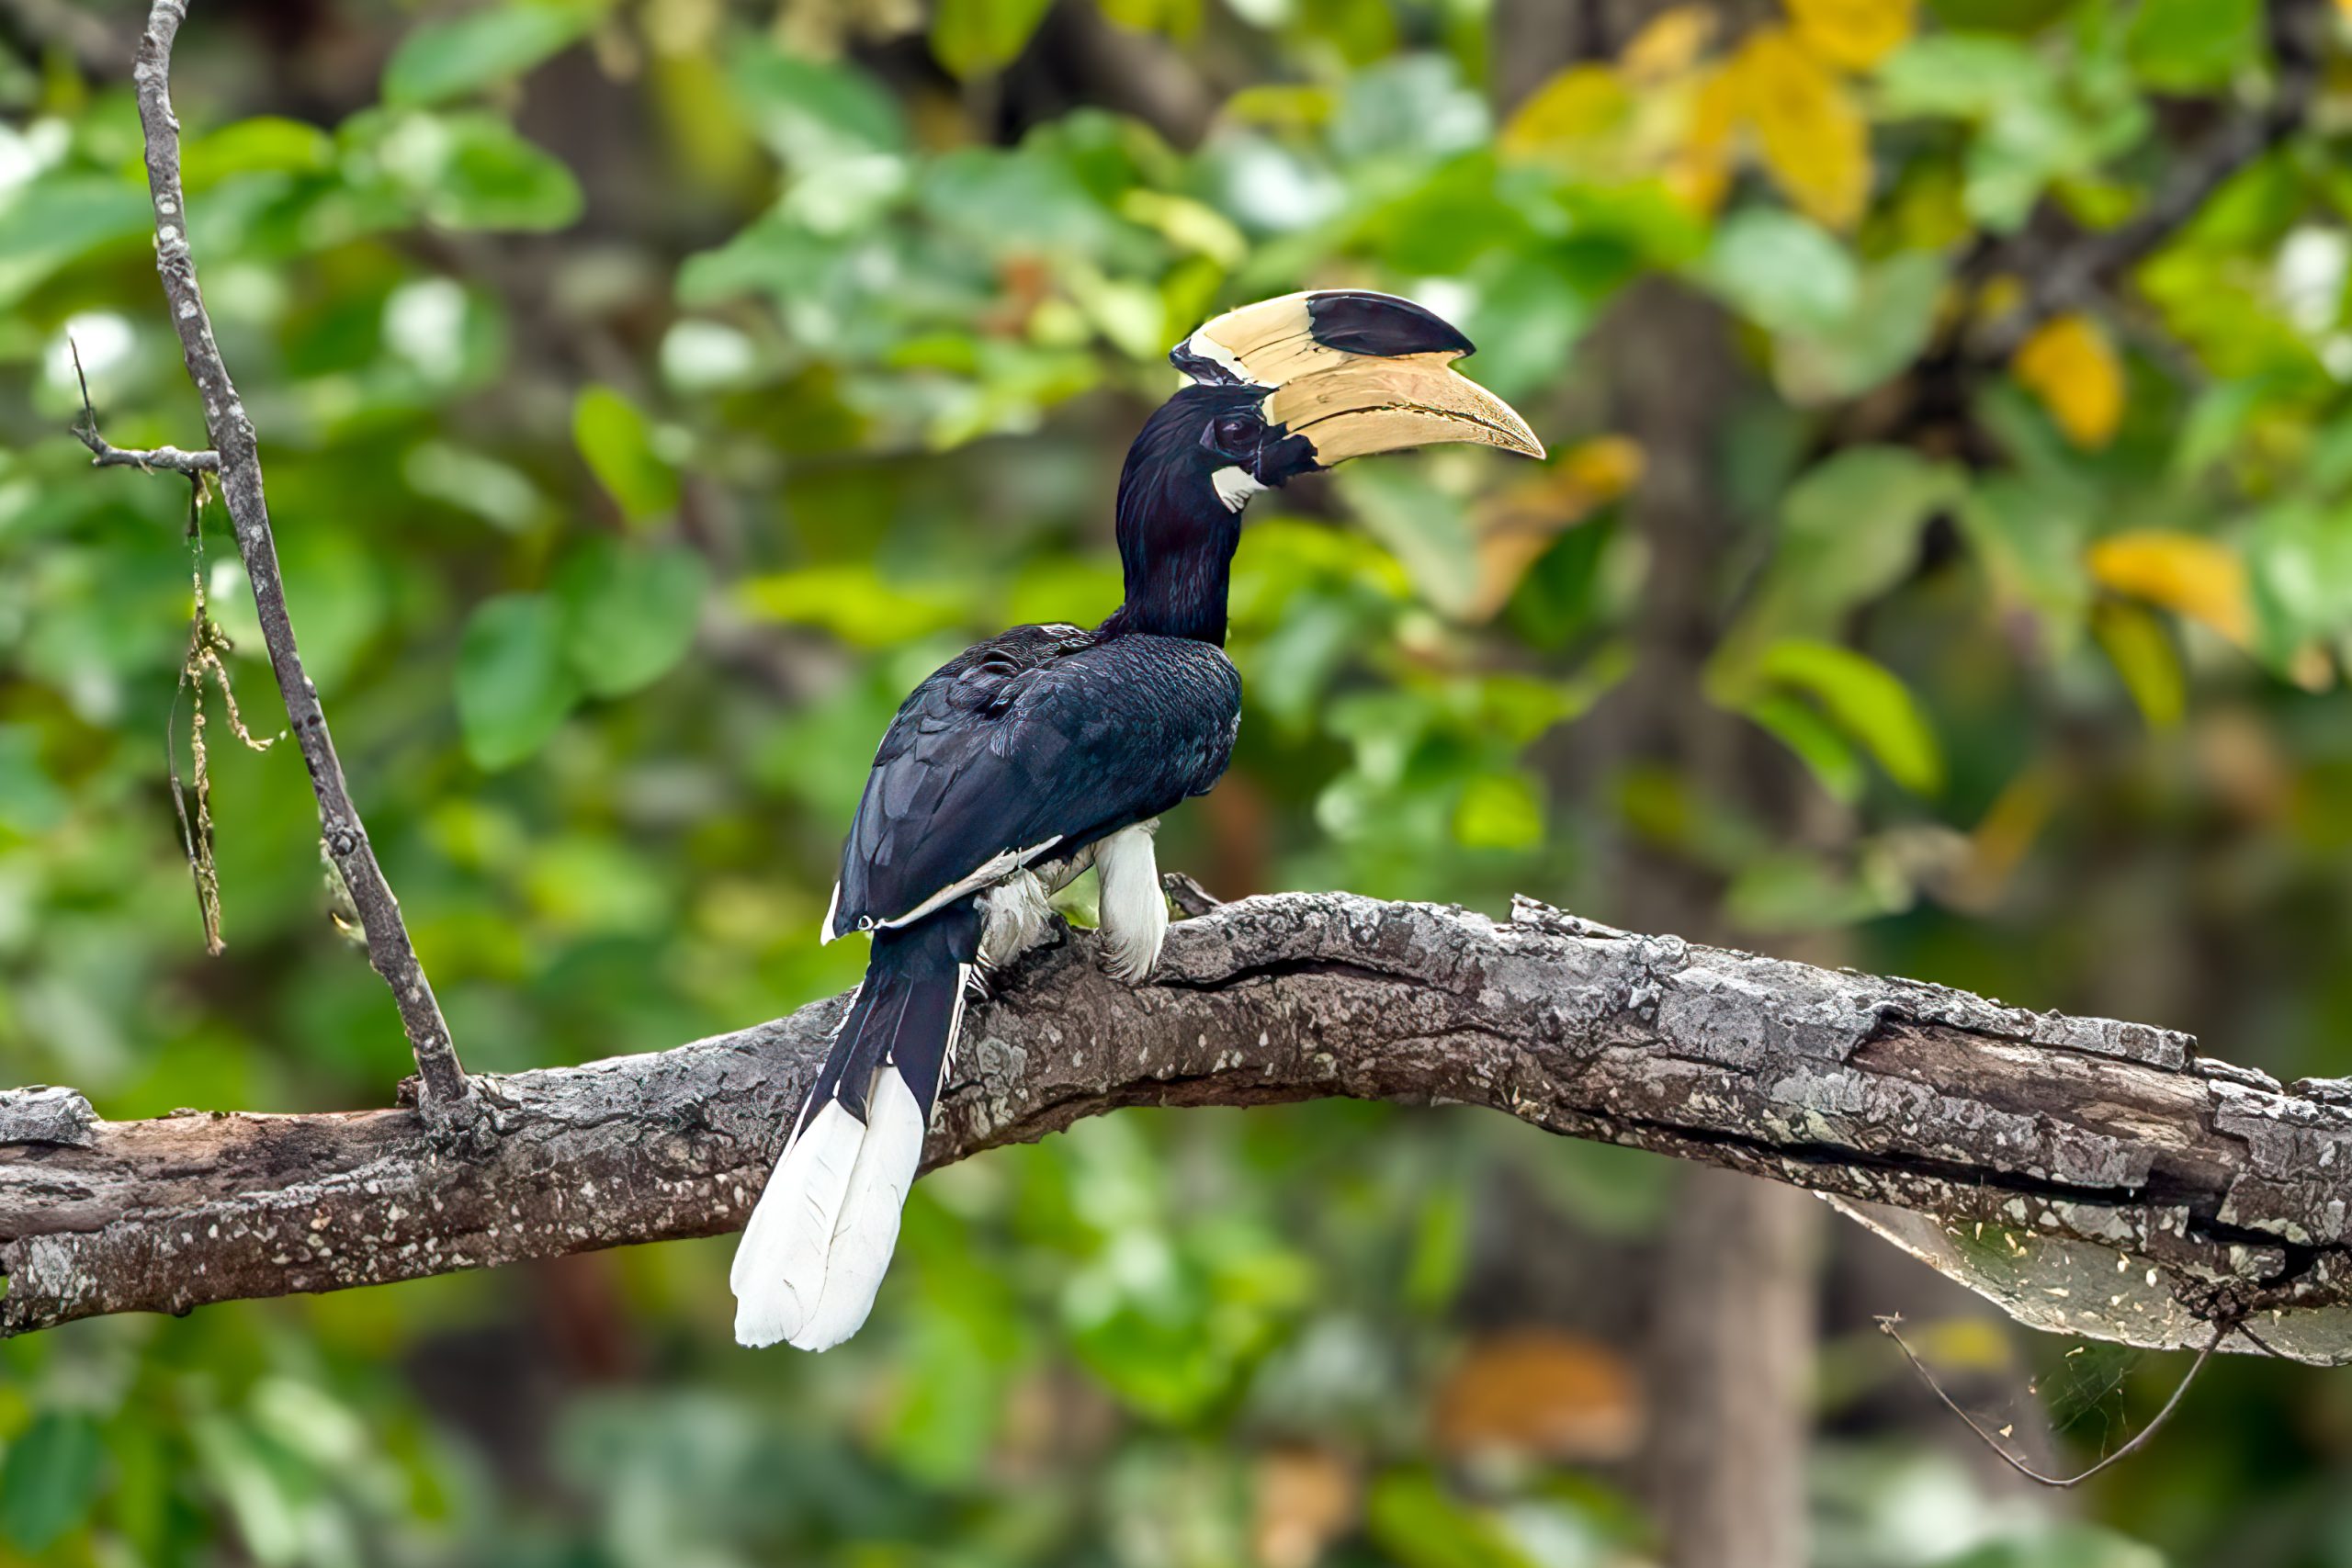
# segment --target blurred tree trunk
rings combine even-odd
[[[1651,1416],[1639,1476],[1672,1568],[1803,1568],[1807,1560],[1805,1471],[1817,1309],[1818,1205],[1809,1194],[1728,1172],[1687,1172],[1656,1271],[1645,1370]],[[1653,280],[1619,301],[1597,347],[1607,370],[1618,428],[1642,445],[1646,466],[1628,514],[1649,550],[1634,674],[1610,705],[1579,731],[1580,771],[1589,780],[1633,763],[1669,769],[1701,809],[1721,802],[1782,823],[1810,807],[1787,789],[1788,767],[1741,721],[1714,708],[1702,694],[1703,668],[1723,630],[1721,563],[1729,558],[1734,528],[1713,482],[1736,369],[1722,312],[1687,289]],[[1668,0],[1500,0],[1494,24],[1493,92],[1505,113],[1565,64],[1612,57]],[[1603,919],[1711,942],[1724,938],[1719,878],[1668,847],[1631,837],[1615,857]],[[1736,31],[1759,9],[1757,0],[1719,0],[1721,28]],[[1845,825],[1815,818],[1792,836],[1835,837]],[[1836,963],[1826,942],[1785,955]]]
[[[1653,1414],[1643,1479],[1673,1568],[1802,1568],[1806,1560],[1805,1472],[1816,1305],[1813,1262],[1819,1213],[1810,1194],[1739,1175],[1690,1172],[1667,1233],[1647,1359]],[[1616,705],[1621,761],[1668,769],[1702,811],[1721,803],[1786,823],[1785,768],[1739,720],[1713,707],[1702,694],[1702,668],[1720,634],[1720,564],[1731,557],[1731,525],[1713,484],[1728,389],[1735,380],[1724,320],[1715,307],[1675,285],[1656,282],[1634,290],[1611,320],[1607,347],[1622,428],[1644,446],[1646,469],[1629,513],[1649,550],[1635,671]],[[1612,918],[1709,942],[1724,935],[1717,879],[1672,849],[1635,836],[1625,842],[1616,866]]]

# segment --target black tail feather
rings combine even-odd
[[[908,928],[876,930],[867,973],[811,1093],[808,1107],[836,1099],[861,1122],[867,1121],[876,1074],[885,1063],[895,1063],[928,1117],[938,1092],[967,967],[975,962],[984,917],[968,897],[945,908]]]

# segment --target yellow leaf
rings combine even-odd
[[[1720,208],[1730,186],[1736,133],[1741,110],[1739,76],[1734,68],[1721,67],[1709,73],[1694,93],[1681,144],[1669,158],[1664,174],[1668,188],[1679,200],[1697,213],[1711,214]]]
[[[1595,140],[1621,127],[1632,107],[1632,96],[1614,72],[1603,65],[1585,64],[1564,69],[1539,87],[1513,115],[1499,136],[1499,148],[1506,157],[1526,158]]]
[[[1255,1518],[1252,1531],[1258,1562],[1266,1568],[1313,1568],[1331,1541],[1356,1525],[1360,1512],[1360,1486],[1351,1466],[1333,1453],[1320,1449],[1285,1448],[1268,1452],[1257,1462]]]
[[[1783,28],[1759,29],[1750,37],[1736,62],[1740,106],[1756,132],[1768,175],[1794,206],[1825,225],[1848,230],[1861,216],[1871,177],[1867,120],[1842,83]]]
[[[2113,436],[2122,415],[2125,388],[2121,367],[2102,332],[2087,317],[2075,313],[2055,317],[2036,330],[2018,350],[2012,361],[2013,375],[2042,401],[2070,441],[2086,450],[2104,446]]]
[[[2110,536],[2091,545],[2086,560],[2093,579],[2117,594],[2157,604],[2205,624],[2243,648],[2252,641],[2253,621],[2245,569],[2238,557],[2224,546],[2202,536],[2162,530],[2144,530]]]
[[[1619,62],[1623,77],[1637,84],[1651,85],[1667,82],[1686,73],[1713,37],[1718,24],[1714,11],[1697,5],[1682,5],[1666,10],[1642,28],[1625,47]]]
[[[1637,1444],[1645,1420],[1645,1397],[1636,1371],[1615,1349],[1594,1340],[1551,1328],[1521,1328],[1475,1342],[1437,1390],[1431,1423],[1437,1449],[1450,1456],[1516,1454],[1565,1461],[1606,1461],[1621,1459]]]
[[[1903,43],[1915,29],[1913,0],[1785,0],[1798,37],[1815,53],[1830,63],[1852,71],[1867,70]]]
[[[1476,623],[1489,619],[1506,604],[1528,571],[1562,532],[1581,523],[1632,487],[1642,472],[1644,455],[1639,444],[1612,434],[1584,442],[1531,478],[1516,482],[1483,499],[1472,511],[1477,564],[1476,587],[1464,611],[1464,618]]]

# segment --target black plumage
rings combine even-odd
[[[902,705],[882,742],[846,843],[832,930],[837,934],[899,920],[1000,857],[1065,859],[1121,829],[1153,818],[1216,784],[1230,758],[1239,715],[1240,678],[1219,648],[1201,640],[1126,630],[1117,617],[1091,632],[1066,625],[1017,627],[967,649],[923,682]]]

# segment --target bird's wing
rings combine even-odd
[[[1238,709],[1239,680],[1220,649],[1188,639],[1128,635],[1100,642],[1073,627],[1021,627],[968,650],[922,683],[901,707],[881,745],[844,849],[841,883],[826,926],[828,937],[871,925],[905,924],[1045,854],[1066,855],[1125,825],[1149,818],[1214,784],[1229,757]]]

